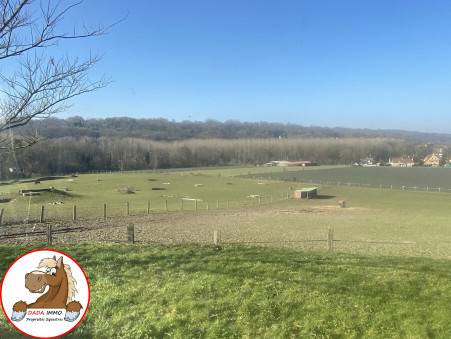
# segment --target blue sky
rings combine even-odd
[[[292,122],[307,125],[405,129],[451,133],[451,1],[361,1],[332,0],[288,1],[239,0],[215,1],[177,1],[163,0],[117,1],[97,0],[84,2],[67,23],[108,24],[128,14],[127,19],[113,29],[109,35],[89,41],[79,41],[65,47],[70,55],[101,54],[104,58],[92,74],[94,78],[105,73],[114,83],[101,91],[76,99],[72,108],[61,116],[80,115],[86,117],[128,116],[137,117],[161,117],[178,120],[201,120],[208,119],[227,120]]]

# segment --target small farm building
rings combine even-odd
[[[308,199],[315,198],[317,195],[318,188],[316,187],[309,187],[300,189],[294,191],[293,196],[296,199]]]

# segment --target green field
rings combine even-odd
[[[2,203],[1,207],[5,209],[5,220],[12,218],[23,220],[28,214],[35,219],[39,217],[41,205],[45,205],[47,218],[66,219],[71,216],[73,204],[77,206],[80,217],[103,217],[103,203],[107,204],[108,216],[115,216],[126,215],[126,202],[129,201],[131,214],[146,214],[149,199],[152,211],[160,211],[165,210],[167,200],[168,210],[180,210],[182,198],[199,199],[198,209],[206,209],[207,205],[215,209],[219,200],[220,209],[226,207],[228,200],[230,207],[251,205],[255,203],[255,199],[248,198],[249,195],[260,195],[268,200],[272,194],[274,200],[279,199],[288,192],[290,185],[282,182],[267,182],[263,183],[253,180],[232,176],[232,174],[252,173],[253,168],[240,168],[238,169],[222,169],[187,171],[175,171],[167,172],[155,171],[128,173],[83,174],[75,178],[68,177],[63,179],[42,181],[38,184],[30,183],[17,183],[0,186],[0,192],[4,196],[11,198],[10,202]],[[39,196],[23,197],[17,193],[22,189],[33,189],[48,188],[52,186],[59,190],[55,193],[44,193]],[[183,209],[194,210],[194,201],[185,200]],[[129,194],[119,191],[127,187],[131,188],[134,192]],[[63,204],[51,205],[59,202]]]
[[[393,257],[372,257],[345,255],[332,255],[255,247],[226,247],[221,250],[198,246],[136,246],[110,245],[79,245],[57,248],[72,254],[84,267],[91,281],[92,303],[86,319],[70,337],[81,338],[254,338],[313,338],[449,338],[451,334],[451,273],[448,260],[416,259]],[[0,274],[15,257],[24,251],[24,247],[0,247]],[[14,329],[0,316],[0,336],[14,338]]]
[[[348,183],[355,184],[370,185],[376,187],[380,185],[387,187],[391,185],[395,188],[399,188],[405,186],[411,189],[416,188],[424,190],[428,189],[435,189],[440,187],[442,191],[446,191],[451,192],[451,168],[428,168],[424,167],[404,168],[378,167],[343,167],[341,168],[327,168],[323,170],[293,171],[259,174],[258,177],[292,181],[296,180],[298,181],[322,183],[323,182],[332,182],[346,185]]]
[[[337,173],[358,173],[362,180],[406,180],[399,184],[409,185],[409,175],[418,173],[417,180],[424,184],[445,183],[448,169],[329,168],[289,169],[252,167],[248,168],[220,168],[178,171],[90,174],[33,184],[23,183],[1,186],[1,191],[16,200],[2,204],[6,214],[23,213],[31,202],[33,214],[41,204],[55,217],[70,219],[72,205],[76,203],[81,220],[74,226],[86,226],[85,231],[55,238],[56,248],[67,252],[80,261],[87,271],[92,287],[92,305],[85,322],[70,336],[80,338],[256,338],[316,337],[321,338],[450,338],[451,299],[451,226],[449,212],[451,194],[445,193],[330,185],[323,182],[336,180]],[[318,199],[307,200],[281,199],[286,193],[309,184],[307,176],[321,180]],[[38,239],[27,246],[3,242],[0,246],[0,274],[19,253],[40,245]],[[61,189],[68,187],[67,195],[47,194],[30,199],[18,197],[19,188],[51,186]],[[135,226],[137,245],[112,244],[111,241],[124,241],[125,227],[132,221]],[[2,225],[1,231],[15,232],[42,226],[34,224]],[[13,329],[0,317],[0,336],[14,338]],[[327,252],[326,234],[329,228],[334,228],[334,252]],[[104,201],[113,217],[104,220],[84,221],[101,215]],[[180,211],[182,197],[201,199],[197,213],[188,201]],[[220,231],[222,248],[217,250],[212,244],[213,230]],[[130,202],[132,216],[122,217],[126,200]],[[119,193],[117,189],[125,186],[134,187],[134,194]],[[262,196],[262,205],[247,197],[253,194]],[[145,215],[148,199],[152,201],[152,215]],[[348,208],[338,208],[338,200],[346,200]],[[63,205],[48,205],[55,200],[64,201]],[[167,199],[169,212],[163,210]],[[375,179],[373,173],[385,174]],[[151,187],[165,187],[155,192]],[[296,175],[296,181],[285,176]]]
[[[223,243],[249,243],[275,247],[287,247],[308,250],[327,250],[327,232],[329,228],[334,228],[335,250],[350,253],[414,256],[427,256],[437,258],[451,258],[451,230],[449,214],[451,203],[451,193],[419,192],[348,186],[320,185],[320,199],[298,201],[281,199],[290,191],[310,184],[299,182],[242,178],[250,171],[264,170],[277,174],[285,173],[319,175],[340,171],[356,171],[368,173],[384,169],[338,168],[312,168],[305,171],[283,172],[280,168],[253,168],[225,168],[163,172],[145,172],[80,175],[72,181],[67,178],[59,180],[43,181],[37,185],[28,183],[1,186],[2,192],[10,192],[15,200],[1,205],[5,210],[5,220],[25,218],[29,202],[31,202],[30,214],[36,221],[41,204],[45,206],[47,218],[63,221],[70,227],[72,206],[77,204],[78,226],[91,225],[97,229],[55,238],[56,242],[70,243],[96,240],[103,241],[125,241],[125,226],[130,222],[135,223],[137,240],[141,242],[176,243],[211,243],[214,230],[219,230]],[[47,187],[51,185],[57,188],[70,187],[68,196],[45,195],[31,198],[21,197],[16,193],[20,188],[33,187]],[[22,232],[41,227],[32,223],[27,225],[22,223],[15,228],[1,227],[0,234]],[[184,201],[184,210],[180,211],[182,196],[200,199],[198,212],[194,213],[194,201]],[[117,189],[124,186],[133,186],[137,192],[131,194],[119,193]],[[108,220],[104,222],[102,217],[104,202],[108,207]],[[426,173],[451,173],[433,169],[420,169]],[[342,209],[338,207],[338,200],[346,200],[348,208]],[[151,200],[151,216],[146,216],[147,200]],[[120,217],[126,214],[126,200],[130,203],[130,217]],[[246,197],[260,194],[262,206],[258,206],[258,199]],[[405,173],[418,169],[391,169]],[[49,201],[63,201],[63,205],[50,205]],[[165,191],[152,191],[151,187],[164,187]],[[91,218],[98,218],[102,220],[85,222]],[[164,210],[167,199],[169,214]]]

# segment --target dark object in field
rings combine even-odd
[[[48,187],[50,188],[32,189],[23,189],[19,190],[19,194],[23,196],[32,196],[39,195],[42,193],[46,193],[46,192],[50,193],[54,193],[62,195],[70,195],[66,191],[57,189],[54,187]]]
[[[346,208],[346,201],[344,200],[339,200],[338,203],[341,208]]]
[[[42,183],[38,180],[34,181],[34,184],[38,184]]]
[[[19,194],[20,194],[24,195],[22,194],[33,193],[47,192],[51,192],[54,190],[51,188],[44,188],[40,189],[23,189],[19,190]]]
[[[233,185],[233,183],[232,182],[228,182],[225,184],[229,185]]]
[[[72,179],[73,178],[78,177],[78,175],[76,174],[71,174]]]
[[[166,188],[158,187],[152,187],[152,190],[166,190]]]
[[[5,197],[1,197],[0,199],[0,203],[7,203],[11,201],[13,199]]]
[[[125,194],[133,194],[135,193],[135,189],[132,187],[122,187],[118,189],[118,192]]]
[[[157,179],[152,178],[150,178],[146,180],[150,181],[157,181]]]

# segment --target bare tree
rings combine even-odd
[[[91,56],[84,60],[76,58],[71,59],[67,56],[60,57],[47,53],[52,51],[52,47],[64,40],[89,38],[106,34],[106,28],[101,27],[93,29],[84,26],[80,29],[73,28],[70,32],[59,31],[59,27],[64,19],[75,7],[79,6],[81,2],[43,0],[0,0],[0,63],[0,78],[2,82],[0,89],[0,149],[11,149],[24,148],[36,143],[40,138],[36,135],[24,135],[12,137],[12,130],[27,124],[33,119],[44,119],[67,108],[71,98],[96,90],[106,85],[106,81],[102,79],[93,81],[89,79],[88,74],[92,67],[98,62],[100,58]],[[1,63],[9,68],[14,67],[15,71],[5,73]]]

